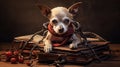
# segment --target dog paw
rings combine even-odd
[[[44,48],[44,52],[46,53],[50,53],[48,52],[52,51],[52,45],[45,45]]]
[[[77,44],[72,44],[74,43],[70,44],[69,48],[74,49],[72,48],[77,48],[78,47]]]

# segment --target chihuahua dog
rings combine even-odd
[[[62,45],[66,43],[68,41],[72,39],[72,41],[69,46],[69,48],[77,48],[79,43],[81,42],[80,38],[75,34],[75,26],[73,24],[74,22],[73,17],[77,14],[79,6],[80,6],[82,2],[79,2],[74,4],[68,8],[62,7],[56,7],[52,9],[49,8],[49,7],[41,5],[38,5],[38,7],[39,7],[42,14],[49,19],[48,30],[47,34],[43,42],[44,44],[44,50],[47,54],[48,53],[51,51],[52,51],[52,47],[55,46]],[[60,41],[62,42],[58,44],[54,44],[53,46],[53,41],[59,42]],[[57,40],[59,41],[56,41]]]

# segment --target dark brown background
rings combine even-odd
[[[80,10],[78,14],[75,18],[76,21],[80,21],[81,24],[84,31],[88,31],[96,33],[100,35],[104,38],[108,40],[109,41],[117,43],[119,42],[120,43],[120,8],[120,1],[118,0],[0,0],[0,42],[3,42],[12,41],[15,36],[30,34],[34,33],[35,32],[40,30],[43,23],[49,20],[43,16],[42,16],[39,9],[35,4],[38,3],[42,4],[47,5],[52,8],[57,6],[61,6],[68,7],[74,3],[79,2],[79,1],[83,2],[83,3],[80,8]]]

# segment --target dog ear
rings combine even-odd
[[[51,13],[51,9],[49,7],[42,5],[37,5],[39,8],[41,12],[44,16],[49,17]]]
[[[79,2],[74,4],[68,8],[69,12],[74,15],[77,14],[79,6],[80,6],[82,2]]]

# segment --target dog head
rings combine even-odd
[[[82,2],[79,2],[74,4],[68,8],[62,7],[56,7],[52,9],[49,8],[49,7],[41,5],[38,5],[38,7],[39,7],[42,14],[48,18],[50,22],[49,23],[53,26],[53,30],[58,34],[62,34],[68,31],[68,28],[71,23],[72,21],[73,23],[73,19],[74,15],[78,12],[78,9]]]

